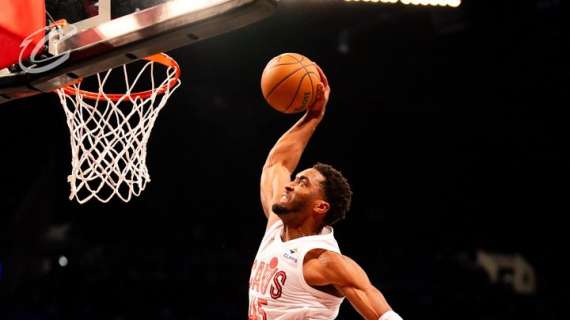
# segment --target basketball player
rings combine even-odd
[[[372,285],[363,269],[354,261],[340,253],[331,225],[344,218],[350,206],[352,193],[348,183],[341,173],[328,165],[318,163],[311,168],[299,172],[291,182],[291,177],[310,138],[324,115],[330,92],[327,79],[319,68],[322,84],[318,84],[318,97],[316,102],[310,106],[302,118],[279,139],[268,155],[261,177],[260,194],[263,209],[268,220],[267,227],[252,267],[249,290],[249,320],[265,319],[269,320],[334,319],[338,314],[340,305],[345,296],[363,318],[370,320],[403,320],[400,316],[392,310],[380,291]]]

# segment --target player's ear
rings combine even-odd
[[[329,210],[330,208],[330,204],[326,201],[322,200],[316,200],[313,205],[313,210],[319,214],[325,215]]]

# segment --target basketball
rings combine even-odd
[[[317,84],[321,82],[320,76],[316,64],[305,56],[294,53],[283,53],[271,59],[264,69],[261,79],[261,87],[264,98],[270,106],[279,111],[285,113],[298,113],[306,110],[306,108],[314,103],[317,95]]]

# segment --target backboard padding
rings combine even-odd
[[[53,91],[71,81],[131,62],[159,52],[164,52],[238,29],[267,17],[275,11],[279,0],[171,0],[110,20],[84,30],[77,29],[61,41],[50,43],[50,53],[57,58],[67,54],[65,62],[39,73],[15,73],[5,77],[0,75],[0,103],[8,102],[12,99]],[[41,68],[43,62],[39,61],[33,66]]]

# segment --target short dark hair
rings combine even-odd
[[[325,216],[323,221],[325,225],[332,225],[341,220],[344,219],[351,206],[352,194],[351,188],[346,178],[342,174],[342,173],[330,165],[321,163],[317,163],[312,167],[323,175],[325,179],[321,186],[323,189],[326,200],[330,203],[330,208]]]

